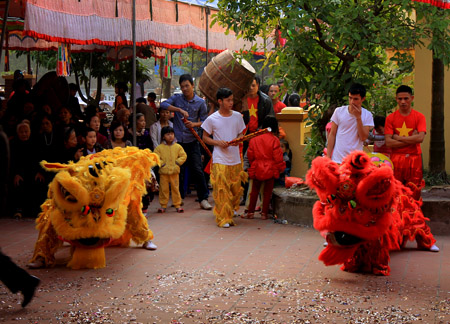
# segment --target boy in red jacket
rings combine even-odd
[[[279,174],[285,170],[286,166],[280,145],[280,141],[276,135],[278,132],[278,122],[274,116],[269,115],[264,118],[262,128],[271,127],[271,132],[261,135],[250,140],[249,147],[247,151],[247,155],[250,165],[248,170],[249,178],[253,180],[252,190],[250,196],[250,202],[247,214],[241,216],[242,218],[253,219],[254,217],[255,206],[262,183],[264,183],[264,188],[263,205],[261,215],[261,219],[267,219],[270,201],[275,179],[279,178]]]

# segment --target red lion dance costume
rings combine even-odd
[[[319,260],[323,261],[325,265],[343,264],[342,270],[352,272],[363,272],[389,276],[390,271],[389,262],[390,258],[389,252],[393,250],[399,250],[406,244],[407,240],[416,240],[419,248],[434,251],[440,250],[434,245],[436,241],[431,233],[421,209],[422,201],[413,199],[413,191],[394,178],[392,168],[382,164],[377,166],[371,163],[369,156],[363,152],[356,152],[350,154],[340,165],[325,157],[319,157],[313,160],[312,165],[306,176],[307,184],[316,191],[320,200],[316,202],[313,208],[314,227],[325,237],[328,244],[319,256]]]

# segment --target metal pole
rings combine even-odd
[[[189,74],[193,75],[194,65],[194,50],[195,52],[194,48],[191,48],[192,52],[191,59],[191,73]]]
[[[3,20],[2,32],[1,37],[1,43],[0,58],[0,62],[1,60],[3,50],[3,46],[5,38],[6,30],[7,18],[8,18],[10,2],[9,0],[6,0],[5,9]]]
[[[261,71],[261,80],[262,84],[265,84],[265,69],[264,67]],[[267,40],[265,36],[263,40],[264,42],[264,56],[266,59],[266,42]]]
[[[31,54],[29,51],[27,54],[27,74],[32,75],[31,62]]]
[[[93,54],[94,53],[90,52],[90,56],[89,71],[89,77],[88,81],[87,94],[88,101],[89,103],[89,98],[91,98],[90,94],[91,86],[91,80],[92,68]],[[95,99],[94,97],[93,99]]]
[[[136,110],[135,93],[134,88],[135,90],[136,80],[136,0],[132,0],[132,36],[133,46],[132,69],[132,84],[133,90],[131,93],[131,106],[133,110],[132,127],[133,127],[133,145],[135,146],[137,145],[136,128]]]
[[[36,80],[38,80],[38,76],[39,60],[39,56],[36,56],[36,68],[35,70]]]
[[[206,62],[205,67],[209,62],[209,26],[208,17],[210,13],[210,11],[209,7],[205,6],[206,25]]]

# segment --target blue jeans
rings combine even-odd
[[[190,178],[194,180],[196,185],[197,195],[199,203],[200,202],[205,199],[208,199],[209,193],[205,179],[203,169],[203,165],[201,157],[200,144],[196,141],[188,143],[177,143],[182,146],[185,151],[187,155],[187,159],[185,163],[181,166],[180,175],[180,193],[183,198],[185,197],[184,187],[183,186],[184,182],[185,168],[188,167],[189,169],[189,174]]]

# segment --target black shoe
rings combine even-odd
[[[24,297],[23,301],[22,302],[22,307],[26,307],[32,299],[34,295],[36,289],[40,282],[40,279],[34,276],[30,276],[26,285],[21,291]]]

